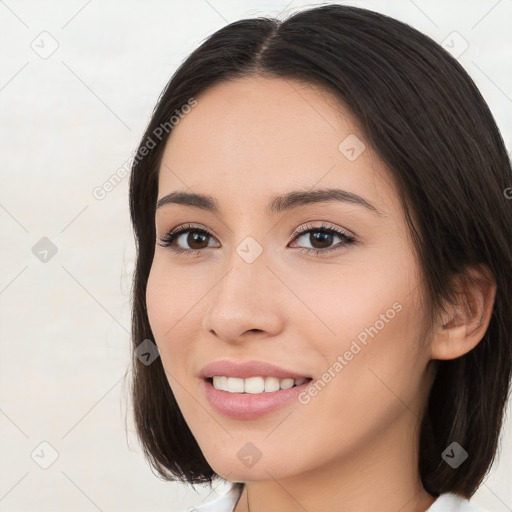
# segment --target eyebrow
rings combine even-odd
[[[323,203],[335,201],[356,204],[361,206],[380,216],[384,214],[372,203],[360,196],[351,192],[334,188],[328,188],[311,191],[294,191],[281,195],[273,196],[268,204],[267,209],[267,214],[275,214],[294,209],[306,205]],[[217,200],[210,196],[202,194],[185,192],[171,192],[157,201],[156,210],[168,204],[178,204],[197,208],[215,213],[219,213],[219,204]]]

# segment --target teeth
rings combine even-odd
[[[288,389],[306,382],[307,378],[301,378],[295,380],[291,378],[279,379],[275,377],[252,377],[245,379],[222,376],[213,376],[213,385],[216,389],[233,393],[244,393],[257,394],[265,392],[272,392],[277,391],[280,389]]]
[[[266,378],[265,379],[265,383],[264,388],[265,392],[271,392],[278,391],[280,388],[280,381],[278,378],[274,377],[268,377]]]

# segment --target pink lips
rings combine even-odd
[[[297,396],[310,384],[309,380],[298,386],[273,392],[256,394],[244,393],[232,393],[225,391],[215,389],[212,384],[207,380],[202,380],[202,387],[207,399],[214,410],[221,414],[237,419],[254,419],[271,413],[284,406],[293,402],[298,402]]]
[[[269,363],[254,361],[238,364],[227,360],[223,360],[206,365],[201,371],[200,375],[202,379],[202,389],[208,401],[214,410],[221,414],[237,419],[254,419],[271,413],[289,404],[297,401],[297,397],[311,382],[310,376],[284,369]],[[215,389],[211,381],[212,376],[221,376],[241,378],[247,378],[257,376],[265,377],[290,378],[294,379],[307,378],[308,380],[302,384],[288,389],[281,389],[277,391],[253,394],[249,393],[233,393]]]

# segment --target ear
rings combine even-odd
[[[441,314],[433,338],[431,346],[431,359],[455,359],[471,351],[483,338],[488,327],[492,314],[497,287],[495,279],[489,268],[484,265],[472,266],[462,275],[456,277],[458,304],[447,304],[445,313]]]

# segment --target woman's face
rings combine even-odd
[[[397,194],[384,165],[368,145],[351,114],[320,89],[288,80],[250,77],[218,84],[197,97],[197,105],[179,121],[167,143],[159,175],[158,200],[174,192],[209,195],[218,204],[218,211],[168,201],[156,210],[157,245],[147,287],[148,316],[170,385],[189,428],[214,471],[232,481],[266,480],[291,476],[346,463],[353,472],[364,457],[396,457],[396,450],[414,451],[415,441],[411,432],[419,418],[431,381],[425,369],[431,356],[428,344],[420,345],[424,313],[420,299],[420,273]],[[201,373],[206,364],[222,360],[234,362],[266,362],[311,379],[298,390],[272,392],[287,398],[280,407],[257,413],[247,404],[277,399],[250,393],[235,395],[207,388]],[[318,202],[270,202],[274,196],[295,192],[312,193],[330,188],[345,191]],[[225,400],[231,396],[240,407],[237,411],[215,408],[206,395]],[[188,224],[189,231],[176,237],[171,248],[160,245],[169,231]],[[342,235],[325,231],[325,227],[337,229]],[[192,229],[209,231],[206,236]],[[174,246],[185,252],[172,252]]]

